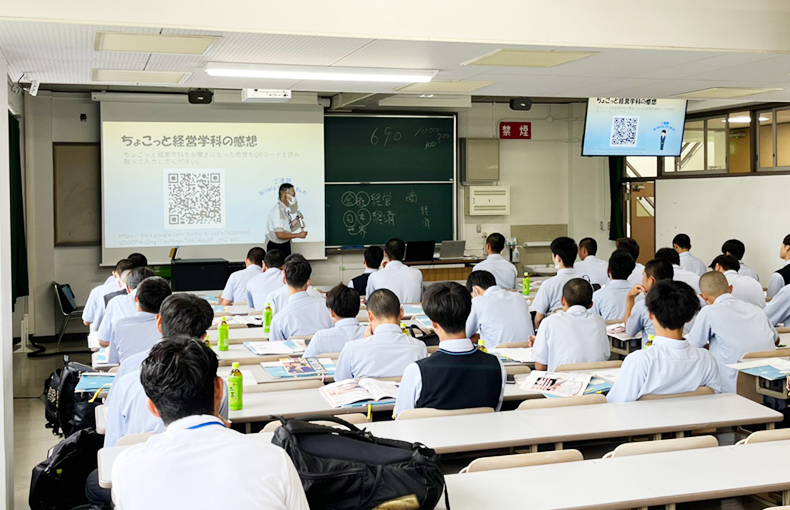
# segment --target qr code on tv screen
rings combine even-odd
[[[225,228],[225,180],[224,169],[179,170],[167,169],[164,172],[164,186],[165,210],[164,223],[166,229],[211,228]]]
[[[637,140],[639,120],[639,116],[613,116],[611,133],[610,146],[615,147],[637,147]]]

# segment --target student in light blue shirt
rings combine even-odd
[[[631,337],[642,336],[642,348],[646,348],[651,338],[656,333],[644,299],[637,300],[638,296],[647,294],[652,287],[659,281],[673,279],[674,270],[672,265],[669,261],[662,259],[653,259],[646,264],[643,274],[643,279],[641,285],[634,285],[626,297],[625,322],[626,334]]]
[[[610,403],[634,401],[647,394],[664,395],[691,392],[702,386],[707,386],[717,393],[722,392],[718,364],[712,354],[707,350],[693,346],[683,339],[684,326],[693,319],[699,308],[699,301],[691,287],[681,281],[665,280],[656,283],[647,294],[646,303],[657,334],[651,347],[633,352],[626,357],[618,377],[607,397]]]
[[[129,272],[126,278],[126,283],[127,295],[112,300],[108,305],[97,334],[101,347],[108,347],[112,336],[112,332],[115,322],[122,318],[134,315],[137,309],[135,302],[136,289],[140,282],[149,277],[154,276],[154,272],[150,268],[144,267],[140,267],[134,269]]]
[[[763,310],[772,325],[776,326],[780,324],[790,325],[790,285],[789,285],[782,288],[772,299]]]
[[[309,262],[303,258],[295,258],[284,264],[284,273],[289,295],[288,302],[273,318],[270,329],[269,341],[286,340],[293,336],[300,336],[313,335],[319,330],[332,327],[333,323],[323,300],[313,298],[306,292],[311,283],[310,278],[312,270]]]
[[[340,353],[345,345],[350,341],[364,338],[366,326],[359,323],[357,318],[360,308],[360,297],[357,291],[341,284],[339,284],[328,292],[325,303],[330,312],[331,320],[335,323],[334,327],[317,331],[310,341],[304,353],[304,358],[315,357],[327,353]]]
[[[281,285],[277,288],[273,290],[265,297],[264,302],[270,305],[274,316],[287,305],[290,295],[285,276],[284,271],[281,271]],[[306,260],[301,254],[294,253],[286,256],[283,266],[293,261]],[[324,296],[313,288],[308,286],[306,291],[308,295],[316,299],[324,300]]]
[[[254,277],[261,274],[265,251],[259,247],[254,247],[249,250],[245,260],[245,269],[232,273],[229,277],[219,300],[220,306],[227,306],[247,300],[247,283]]]
[[[121,259],[116,265],[111,276],[101,285],[94,288],[90,293],[82,315],[83,322],[85,326],[90,326],[90,330],[94,331],[98,330],[99,324],[99,320],[103,314],[105,306],[104,296],[112,292],[120,291],[121,287],[121,276],[125,271],[133,269],[133,263],[127,259]]]
[[[627,280],[635,268],[635,263],[632,257],[625,251],[614,251],[609,260],[607,273],[611,281],[593,294],[593,312],[598,314],[605,320],[618,320],[625,318],[627,296],[632,286]]]
[[[280,250],[270,250],[264,257],[262,272],[252,277],[246,284],[247,300],[248,306],[256,310],[265,310],[267,302],[266,299],[271,292],[285,286],[283,279],[282,268],[285,261],[285,256]]]
[[[580,277],[587,279],[592,284],[596,284],[602,287],[608,284],[609,280],[607,271],[608,267],[607,261],[596,258],[597,250],[597,241],[590,236],[581,240],[578,247],[579,261],[574,264],[574,268]]]
[[[494,275],[497,285],[503,289],[515,289],[517,284],[518,272],[514,264],[504,259],[501,254],[505,247],[506,241],[504,236],[498,232],[487,236],[485,250],[487,258],[473,267],[473,272],[482,270],[487,271]]]
[[[673,248],[679,255],[679,264],[682,269],[693,273],[698,277],[699,277],[706,273],[708,269],[705,263],[690,253],[691,245],[690,237],[685,234],[678,234],[673,239]]]
[[[772,274],[769,283],[767,290],[767,297],[772,298],[784,287],[790,282],[790,233],[784,239],[780,248],[779,256],[783,261],[783,267]]]
[[[635,239],[627,237],[617,239],[616,244],[616,250],[622,250],[627,252],[634,260],[636,264],[634,270],[628,278],[629,283],[632,285],[640,285],[642,281],[644,269],[644,265],[638,262],[640,251],[640,247]]]
[[[748,266],[742,261],[745,254],[745,247],[744,243],[736,239],[731,239],[724,242],[721,249],[723,255],[730,255],[736,258],[740,265],[739,274],[753,278],[758,282],[760,282],[759,276],[755,270]]]
[[[427,347],[423,342],[403,333],[399,325],[403,312],[397,297],[390,289],[379,289],[369,295],[367,302],[367,312],[370,322],[365,332],[365,338],[346,343],[339,357],[335,377],[336,381],[355,378],[370,377],[401,377],[407,365],[427,357]]]
[[[709,344],[710,351],[718,362],[723,393],[736,393],[737,371],[725,365],[739,362],[745,354],[749,352],[774,350],[779,337],[777,332],[759,307],[736,298],[731,292],[733,288],[722,273],[713,271],[701,276],[700,283],[703,297],[709,306],[702,308],[697,317],[687,339],[692,346],[703,347]]]
[[[740,264],[735,257],[728,255],[720,255],[715,258],[711,264],[711,269],[723,274],[729,284],[732,288],[731,295],[737,299],[757,306],[762,309],[766,307],[765,293],[760,283],[751,277],[740,274]]]
[[[137,308],[135,315],[119,319],[113,328],[111,335],[109,357],[109,363],[123,363],[129,356],[148,350],[161,339],[161,333],[157,324],[156,318],[163,301],[172,294],[169,284],[162,278],[153,276],[144,280],[137,286],[135,300]]]
[[[472,296],[472,306],[466,324],[466,337],[474,341],[479,338],[484,340],[487,349],[492,349],[501,343],[524,342],[535,333],[528,304],[521,293],[510,292],[499,287],[493,274],[487,271],[472,271],[466,282],[466,287]]]
[[[532,309],[536,312],[535,321],[535,327],[538,328],[541,321],[550,313],[562,307],[561,299],[564,286],[568,281],[579,276],[573,267],[577,254],[578,247],[573,239],[568,237],[560,237],[553,240],[550,247],[554,264],[557,269],[557,275],[546,280],[542,283],[532,304]]]
[[[403,239],[393,238],[387,241],[384,248],[384,258],[382,269],[369,275],[366,290],[366,296],[370,296],[375,290],[384,288],[392,291],[398,298],[401,303],[419,303],[422,295],[423,279],[422,272],[415,268],[403,264],[406,247]]]

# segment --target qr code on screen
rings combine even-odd
[[[225,180],[224,169],[206,169],[196,170],[164,169],[164,186],[165,212],[164,221],[166,229],[211,228],[225,228]]]
[[[615,116],[612,123],[610,147],[636,147],[637,145],[639,118],[638,116]]]

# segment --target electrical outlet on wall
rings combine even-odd
[[[477,233],[481,233],[481,224],[476,224],[476,231]]]

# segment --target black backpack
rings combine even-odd
[[[45,407],[45,418],[47,422],[45,426],[52,429],[54,435],[60,435],[57,408],[58,394],[61,382],[62,373],[63,369],[56,369],[45,381],[44,387]]]
[[[85,496],[85,483],[88,476],[97,466],[97,454],[103,443],[103,437],[90,429],[80,431],[63,440],[48,452],[48,458],[33,468],[29,496],[29,505],[32,510],[66,510],[88,502]]]
[[[282,426],[275,431],[272,442],[285,450],[292,460],[301,479],[311,510],[369,510],[391,500],[402,499],[417,504],[420,510],[434,509],[444,490],[444,478],[435,452],[421,444],[374,437],[372,434],[333,416],[313,416],[300,419],[280,419]],[[330,421],[343,425],[348,430],[309,423],[316,420]]]
[[[64,368],[56,370],[50,377],[45,384],[46,395],[45,416],[48,422],[46,427],[51,427],[55,434],[61,433],[67,437],[79,430],[95,427],[95,413],[94,408],[101,404],[97,401],[89,402],[93,395],[81,394],[75,394],[75,389],[83,372],[89,372],[93,371],[92,367],[76,362],[69,362],[68,356],[64,356]],[[54,402],[54,413],[52,407],[52,402]]]

